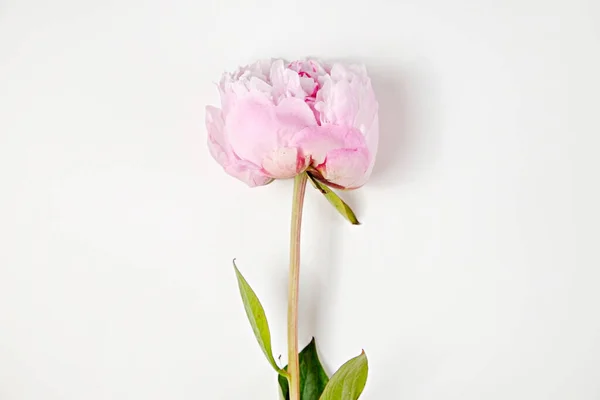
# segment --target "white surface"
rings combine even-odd
[[[381,104],[381,150],[373,178],[363,190],[345,195],[365,224],[349,227],[313,190],[309,190],[303,236],[301,327],[302,346],[315,334],[329,373],[364,348],[370,357],[371,373],[363,399],[435,399],[486,400],[523,399],[590,400],[600,398],[600,328],[599,183],[600,4],[596,1],[451,1],[270,1],[265,0],[56,2],[3,0],[0,4],[0,392],[1,400],[190,399],[276,399],[275,377],[256,344],[244,315],[231,266],[233,256],[259,294],[270,318],[276,354],[285,353],[285,288],[291,181],[252,190],[223,173],[205,148],[204,105],[219,102],[213,83],[223,70],[267,56],[355,59],[368,64]]]

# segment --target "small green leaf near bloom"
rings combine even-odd
[[[255,293],[239,271],[234,260],[233,263],[237,279],[240,292],[248,319],[251,325],[257,340],[268,361],[279,375],[288,376],[285,371],[278,367],[272,354],[271,336],[267,319],[263,308]]]
[[[319,400],[320,397],[329,379],[322,366],[318,357],[315,340],[314,337],[309,344],[299,353],[300,381],[300,400]],[[284,400],[289,400],[289,382],[284,376],[277,376]]]
[[[359,225],[360,223],[352,209],[334,192],[327,186],[309,174],[308,175],[310,180],[314,187],[322,193],[329,202],[337,211],[353,225]]]
[[[368,361],[364,350],[359,356],[352,359],[347,362],[332,376],[323,393],[319,400],[357,400],[364,389],[367,380],[368,372]]]

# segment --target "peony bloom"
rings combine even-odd
[[[275,179],[291,178],[308,169],[314,177],[334,187],[351,189],[362,186],[370,177],[376,154],[379,134],[378,117],[378,104],[364,66],[335,64],[331,68],[312,60],[288,63],[282,60],[268,60],[241,68],[233,74],[225,73],[218,85],[221,97],[221,109],[209,105],[206,109],[206,124],[208,132],[208,143],[211,154],[227,173],[252,186],[264,185]]]

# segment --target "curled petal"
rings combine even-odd
[[[283,60],[277,60],[272,65],[270,72],[270,81],[273,87],[272,93],[274,102],[279,103],[283,98],[290,97],[301,99],[303,100],[307,95],[301,82],[300,77],[297,72],[285,67]]]
[[[228,165],[231,151],[229,146],[224,137],[224,122],[222,116],[221,110],[212,106],[207,106],[206,111],[205,122],[208,133],[208,144],[209,150],[214,159],[222,166]]]
[[[208,144],[209,150],[214,159],[223,167],[226,172],[244,182],[252,187],[257,186],[264,185],[272,181],[271,177],[264,174],[259,167],[251,163],[238,159],[233,152],[224,135],[224,123],[221,110],[211,106],[206,106],[206,125],[208,133]]]
[[[223,169],[232,176],[246,183],[248,186],[253,187],[265,185],[271,182],[273,178],[264,174],[260,168],[253,164],[242,160],[238,160]]]
[[[221,104],[224,115],[227,115],[229,111],[236,103],[238,97],[247,95],[249,92],[260,93],[267,99],[271,100],[273,88],[270,83],[269,78],[269,72],[271,65],[271,61],[263,60],[248,66],[240,68],[233,73],[224,73],[218,85],[219,90],[221,97]]]

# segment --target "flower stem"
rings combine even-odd
[[[302,214],[307,178],[307,174],[303,173],[295,177],[294,182],[290,243],[290,262],[288,296],[288,373],[290,400],[300,400],[300,384],[299,363],[298,340],[298,311],[299,289],[300,257],[300,241]]]

